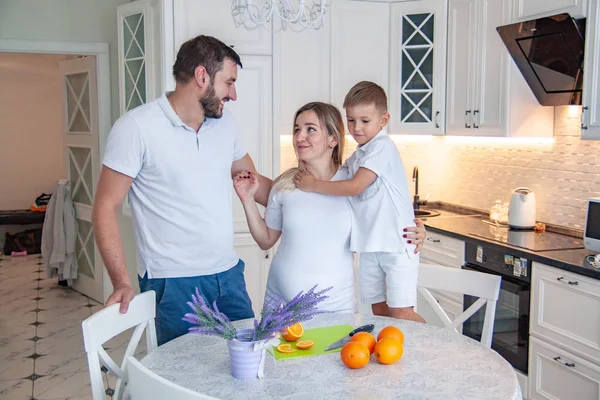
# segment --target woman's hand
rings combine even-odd
[[[242,171],[234,176],[233,182],[236,193],[242,201],[251,199],[254,200],[254,196],[259,188],[259,184],[258,177],[253,172],[247,171]]]
[[[419,219],[415,219],[416,227],[408,227],[404,229],[405,234],[402,237],[407,238],[407,242],[413,244],[417,245],[414,252],[416,254],[422,249],[424,242],[426,238],[426,230],[423,221]]]

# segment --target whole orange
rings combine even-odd
[[[377,341],[373,335],[367,332],[358,332],[351,337],[350,342],[358,342],[364,344],[368,349],[371,355],[372,353],[373,355],[374,348],[376,344]]]
[[[392,337],[385,337],[379,340],[375,346],[374,354],[378,362],[385,364],[392,364],[398,361],[402,357],[403,353],[403,344],[399,340]]]
[[[357,342],[350,342],[343,346],[340,355],[343,363],[350,368],[355,369],[362,368],[369,362],[370,358],[370,354],[369,350],[366,346],[361,343]]]
[[[385,337],[390,337],[398,339],[403,345],[404,343],[404,335],[402,331],[398,328],[394,326],[385,326],[379,333],[377,337],[377,341],[378,341]]]

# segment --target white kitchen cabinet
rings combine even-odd
[[[446,35],[447,9],[445,0],[425,0],[392,4],[390,57],[390,70],[389,101],[391,118],[389,133],[422,134],[430,134],[439,135],[445,132],[446,48]]]
[[[117,7],[118,25],[119,86],[119,107],[121,115],[132,109],[156,98],[155,91],[156,87],[154,66],[153,61],[156,57],[154,35],[154,14],[152,4],[149,0],[138,0]]]
[[[598,68],[600,61],[600,3],[596,0],[590,0],[588,14],[586,21],[585,46],[584,67],[582,120],[582,138],[600,140],[600,75],[598,72]]]
[[[473,108],[475,87],[476,83],[474,79],[475,75],[476,42],[477,24],[477,0],[451,0],[448,7],[448,36],[447,75],[446,130],[448,134],[454,134],[463,135],[472,134],[473,129],[471,120]]]
[[[119,6],[117,10],[118,57],[119,69],[119,110],[121,115],[141,105],[153,100],[161,94],[160,85],[160,74],[155,73],[160,65],[157,61],[159,54],[157,47],[156,11],[160,5],[155,0],[138,0]],[[123,203],[123,213],[131,217],[131,211],[128,194]]]
[[[450,0],[448,15],[448,62],[446,102],[447,106],[446,135],[495,136],[522,136],[549,137],[553,135],[554,107],[541,107],[509,55],[496,30],[498,26],[510,23],[511,0]]]
[[[330,101],[341,109],[346,95],[350,88],[360,81],[372,81],[383,87],[387,93],[389,80],[389,19],[390,5],[386,3],[380,3],[340,0],[331,1],[331,6],[329,14],[330,19],[331,45],[331,68],[332,74],[330,82],[331,94]]]
[[[573,273],[565,271],[534,262],[533,269],[531,301],[530,334],[562,348],[600,366],[600,281]]]
[[[235,234],[235,249],[238,255],[245,263],[245,272],[244,272],[247,290],[250,297],[255,315],[259,316],[262,308],[265,296],[267,279],[272,251],[264,251],[260,249],[252,237],[249,233]]]
[[[568,13],[575,18],[583,18],[586,16],[587,0],[513,0],[513,11],[514,21],[517,22],[550,16],[563,13]],[[594,2],[598,0],[590,0]]]
[[[528,399],[563,400],[581,399],[598,400],[600,396],[600,367],[584,360],[548,343],[534,337],[530,339],[529,356],[529,388]]]
[[[450,0],[449,5],[448,39],[449,57],[448,77],[449,83],[447,103],[451,117],[448,127],[448,134],[470,134],[482,136],[503,136],[506,130],[506,84],[508,77],[508,53],[495,28],[509,22],[509,0]]]
[[[239,54],[248,55],[272,55],[271,33],[265,29],[260,28],[249,31],[243,27],[235,28],[231,10],[231,1],[197,0],[173,0],[174,36],[175,49],[179,48],[181,44],[191,38],[201,34],[213,36],[232,46]]]
[[[435,232],[428,231],[426,240],[420,253],[421,257],[421,260],[426,259],[430,261],[430,263],[452,267],[461,268],[464,263],[465,255],[465,241]]]
[[[236,120],[242,142],[253,160],[258,172],[265,176],[271,177],[273,173],[273,161],[272,154],[274,143],[272,132],[272,87],[271,56],[245,56],[241,59],[245,67],[239,69],[236,84],[238,98],[235,102],[227,102],[226,107],[232,113]],[[239,199],[234,192],[233,198],[234,232],[249,232],[243,208]],[[279,145],[278,140],[275,145]]]
[[[318,30],[307,30],[299,33],[288,30],[279,32],[273,36],[273,69],[274,95],[273,102],[276,134],[292,135],[293,129],[293,118],[296,111],[306,103],[316,101],[328,102],[330,94],[330,40],[331,32],[328,18],[326,25]]]

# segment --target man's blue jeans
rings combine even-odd
[[[244,262],[240,259],[238,264],[227,271],[217,274],[193,277],[148,279],[146,273],[143,278],[138,276],[139,285],[141,293],[153,289],[156,293],[156,299],[157,307],[155,319],[158,343],[159,346],[171,340],[187,333],[191,324],[182,320],[185,314],[193,312],[187,303],[192,300],[192,296],[197,288],[211,306],[215,300],[219,309],[232,321],[254,317],[251,301],[247,293],[244,275]]]

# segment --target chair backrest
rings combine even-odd
[[[134,297],[130,304],[126,314],[121,314],[119,310],[120,304],[115,304],[99,311],[82,322],[83,337],[88,360],[93,400],[104,400],[106,396],[100,363],[118,378],[113,399],[120,400],[123,395],[123,390],[126,379],[124,371],[128,358],[133,355],[139,343],[142,334],[146,329],[146,339],[147,353],[151,352],[157,348],[157,340],[154,320],[156,312],[156,295],[154,291],[148,291]],[[109,356],[103,347],[104,343],[121,333],[136,326],[133,333],[120,366]]]
[[[163,400],[167,399],[188,400],[216,400],[216,398],[201,394],[180,386],[156,374],[144,366],[137,360],[133,357],[129,357],[126,367],[128,378],[128,392],[132,400]]]
[[[447,328],[453,329],[458,333],[457,327],[469,318],[482,307],[486,304],[486,308],[481,343],[487,347],[491,347],[495,313],[501,282],[500,276],[474,271],[427,264],[419,264],[418,290],[441,319]],[[442,290],[465,294],[479,298],[469,308],[452,320],[447,315],[428,289]]]

